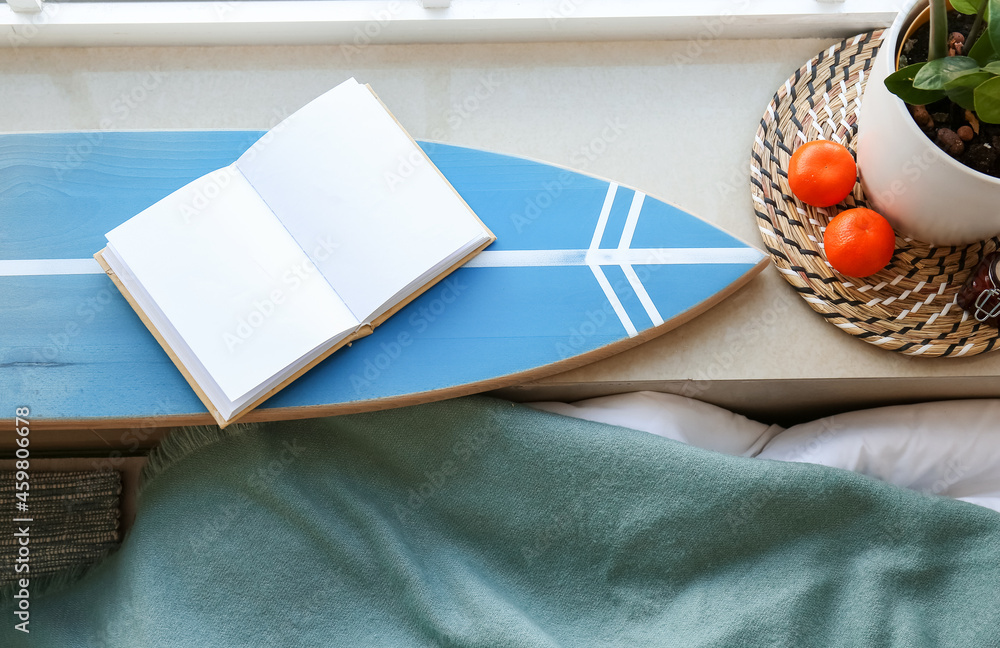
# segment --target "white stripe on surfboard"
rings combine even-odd
[[[631,264],[621,264],[621,268],[629,283],[654,326],[658,326],[663,323],[663,319]],[[645,194],[635,190],[618,247],[619,251],[627,250],[631,247],[632,241],[644,200]]]
[[[616,182],[610,182],[589,249],[584,251],[583,262],[589,266],[613,309],[630,337],[636,336],[638,333],[635,327],[614,291],[600,265],[591,260],[591,254],[598,250],[605,231],[618,186]]]
[[[607,191],[605,200],[602,207],[592,240],[590,245],[590,249],[597,249],[599,246],[604,234],[618,186],[616,182],[611,182]]]
[[[600,266],[594,265],[589,266],[613,308],[630,338],[639,334],[629,317],[622,304]]]
[[[523,250],[483,251],[463,266],[472,268],[531,267],[603,265],[744,264],[756,264],[762,257],[761,253],[751,248],[639,248],[627,250],[607,249],[545,250]],[[93,258],[70,259],[0,260],[0,276],[104,274],[103,270]]]
[[[483,251],[462,267],[538,267],[561,266],[604,265],[748,264],[757,264],[763,255],[753,248],[634,248],[625,250],[617,249],[600,249],[534,250],[511,250]]]
[[[622,269],[626,277],[639,299],[646,312],[655,327],[664,323],[664,322],[655,305],[631,265],[622,265]]]
[[[86,258],[84,259],[46,259],[24,260],[0,260],[0,276],[62,275],[101,274],[106,274],[94,258]]]
[[[626,221],[618,247],[618,249],[626,249],[630,248],[640,212],[645,198],[645,194],[636,190],[627,216]]]

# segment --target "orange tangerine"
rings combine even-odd
[[[895,235],[892,227],[885,218],[875,211],[865,208],[853,208],[840,213],[830,221],[825,231],[823,240],[826,257],[833,268],[842,274],[853,277],[865,277],[873,274],[884,268],[891,260],[895,250]]]
[[[806,143],[798,147],[791,157],[788,169],[788,177],[789,185],[794,195],[807,204],[818,207],[826,207],[834,205],[845,199],[853,190],[857,175],[857,168],[853,156],[846,147],[828,140],[814,140]]]

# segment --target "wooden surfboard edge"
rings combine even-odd
[[[739,290],[770,265],[770,257],[763,255],[761,260],[722,290],[659,326],[649,328],[633,337],[624,339],[589,352],[525,371],[486,380],[431,391],[419,392],[380,399],[325,405],[268,409],[255,408],[239,419],[239,423],[250,423],[305,419],[367,412],[439,401],[491,391],[537,380],[586,365],[618,354],[662,335],[692,320]],[[149,419],[118,419],[106,418],[70,419],[33,419],[32,424],[40,430],[53,429],[61,430],[172,427],[216,424],[214,418],[206,412],[160,416]]]
[[[744,286],[770,265],[770,258],[766,256],[722,290],[659,326],[652,327],[636,335],[588,352],[535,368],[486,380],[440,389],[360,402],[274,409],[258,409],[249,413],[244,422],[264,422],[311,418],[357,413],[433,402],[486,392],[536,380],[567,371],[613,356],[660,336],[690,321],[707,311]]]

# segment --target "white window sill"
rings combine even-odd
[[[700,0],[694,3],[671,0],[452,0],[448,8],[426,8],[416,0],[214,0],[183,2],[45,2],[38,13],[24,13],[0,6],[0,46],[273,45],[407,43],[497,42],[772,38],[841,37],[889,25],[899,7],[895,0]],[[35,0],[7,0],[23,9]]]

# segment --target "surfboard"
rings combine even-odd
[[[381,325],[373,334],[336,353],[243,418],[248,421],[300,418],[369,410],[430,401],[522,383],[610,356],[683,324],[744,285],[769,263],[762,251],[676,207],[618,183],[528,159],[432,142],[419,145],[498,238],[492,246]],[[255,131],[162,131],[16,134],[0,135],[0,388],[4,412],[28,406],[36,427],[72,428],[213,423],[203,405],[91,255],[105,245],[104,233],[195,178],[232,162],[264,133]]]

